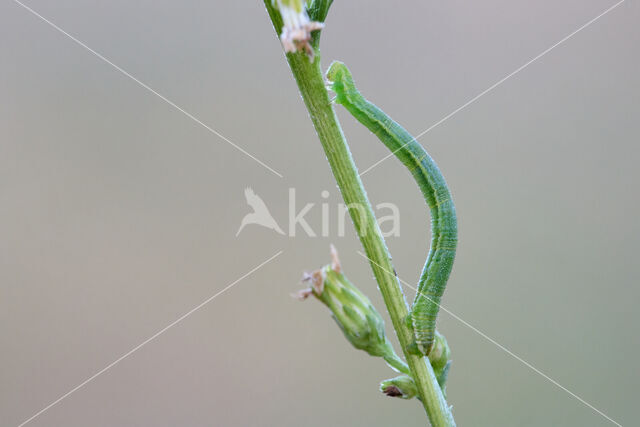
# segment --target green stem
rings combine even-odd
[[[388,365],[399,372],[407,375],[411,375],[411,372],[407,364],[396,355],[394,351],[391,354],[383,356],[384,360],[386,361]]]
[[[413,340],[413,334],[406,322],[408,314],[408,307],[398,279],[395,275],[390,256],[341,128],[328,95],[320,63],[320,53],[318,47],[319,33],[313,39],[315,58],[313,64],[304,53],[288,53],[286,57],[323,148],[346,205],[352,207],[349,211],[357,233],[363,246],[380,289],[394,328],[415,382],[418,393],[431,423],[434,427],[455,426],[455,422],[437,381],[430,363],[424,363],[427,359],[411,353],[409,348]],[[278,35],[282,27],[282,19],[270,0],[263,0]]]

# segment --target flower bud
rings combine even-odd
[[[428,357],[434,371],[434,373],[444,395],[446,395],[446,383],[451,363],[451,352],[445,337],[436,330],[434,343]]]
[[[404,399],[410,399],[416,396],[417,392],[416,385],[412,378],[406,375],[402,375],[395,378],[382,381],[380,385],[380,390],[388,396],[391,397],[396,397]]]
[[[332,263],[310,274],[306,274],[303,280],[311,283],[311,287],[300,291],[296,296],[300,299],[306,299],[309,295],[313,295],[326,305],[332,311],[332,316],[349,342],[356,348],[367,352],[372,356],[384,358],[393,369],[403,373],[409,373],[408,367],[396,354],[385,333],[384,320],[366,296],[356,287],[352,284],[342,272],[335,248],[332,245]]]

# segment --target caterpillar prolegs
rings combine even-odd
[[[332,63],[327,72],[327,78],[331,84],[331,88],[336,94],[335,102],[342,105],[362,124],[378,137],[391,152],[409,169],[422,192],[431,213],[431,246],[419,282],[415,299],[410,314],[417,348],[424,356],[429,354],[435,338],[435,325],[441,299],[454,262],[457,239],[457,223],[455,209],[450,192],[440,171],[433,160],[419,143],[402,127],[376,106],[365,99],[356,88],[351,73],[343,63],[337,61]]]

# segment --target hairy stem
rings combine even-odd
[[[312,63],[305,53],[288,53],[286,57],[323,148],[343,198],[347,205],[356,230],[370,263],[415,383],[421,400],[433,427],[456,426],[453,418],[430,364],[425,362],[425,358],[412,354],[409,349],[413,339],[413,335],[406,321],[408,314],[408,307],[398,279],[394,274],[391,258],[383,238],[345,138],[328,95],[320,64],[320,53],[318,47],[319,35],[317,31],[312,42],[315,53],[315,59]],[[282,21],[279,13],[270,0],[263,0],[278,35],[282,27]]]

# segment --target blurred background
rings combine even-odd
[[[427,421],[419,403],[382,397],[377,383],[394,375],[382,362],[350,348],[321,303],[293,301],[302,272],[326,264],[330,242],[338,246],[346,273],[384,312],[381,298],[349,221],[345,237],[336,236],[338,191],[261,1],[168,1],[28,0],[28,6],[284,175],[276,176],[14,2],[0,2],[0,290],[0,426],[16,426],[280,250],[284,253],[29,423],[33,426],[423,426]],[[640,379],[637,305],[640,295],[637,255],[640,248],[638,180],[640,75],[638,3],[627,1],[419,139],[446,175],[459,212],[460,240],[458,256],[443,305],[623,425],[635,424]],[[523,1],[409,1],[335,0],[322,38],[323,68],[336,58],[348,63],[362,92],[416,135],[616,3],[602,0]],[[444,312],[437,323],[454,351],[447,396],[459,426],[607,426],[611,423]],[[411,284],[417,281],[428,247],[427,209],[405,167],[391,157],[362,177],[372,203],[396,203],[401,215],[400,236],[387,239],[399,276]],[[290,188],[295,188],[297,209],[315,202],[306,220],[317,230],[321,221],[320,203],[330,203],[330,236],[309,238],[300,228],[294,239],[254,225],[235,235],[243,216],[250,211],[242,191],[251,186],[286,230]],[[360,171],[387,155],[386,148],[341,109],[337,109]]]

